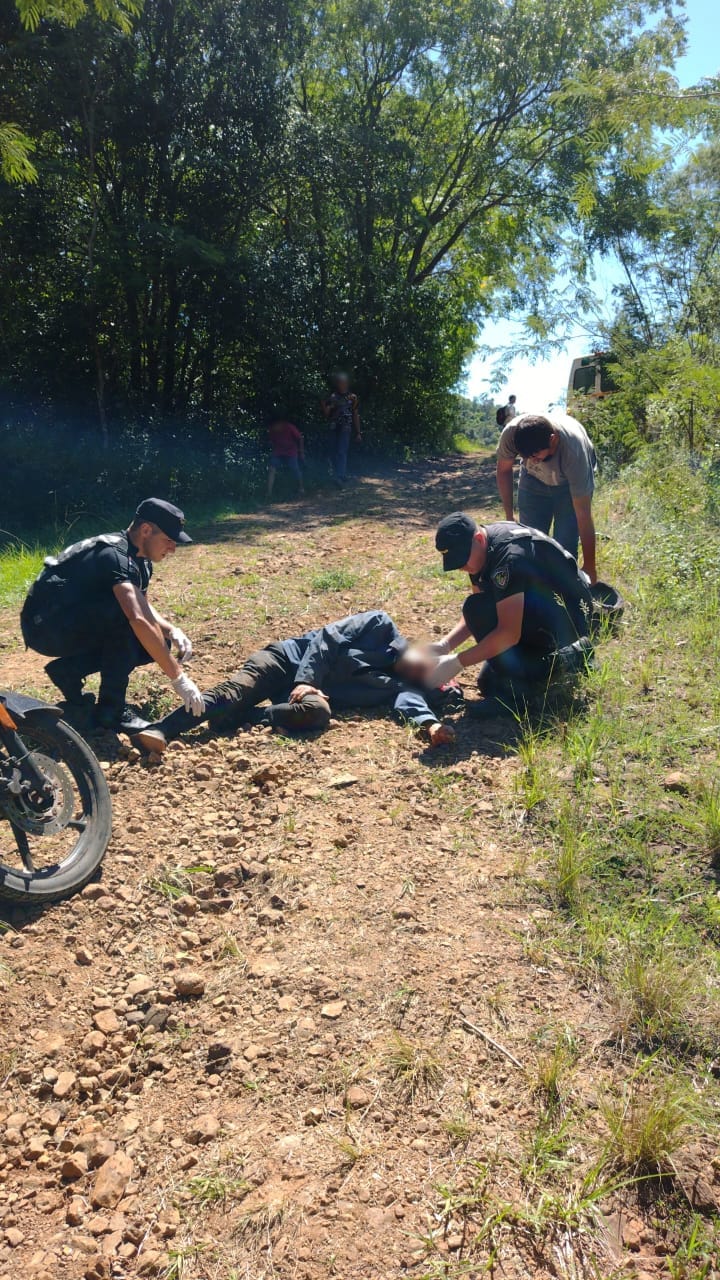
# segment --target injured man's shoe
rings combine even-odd
[[[166,737],[160,728],[149,724],[147,727],[138,732],[132,734],[131,739],[133,745],[143,748],[145,751],[162,755],[166,751],[168,744]]]

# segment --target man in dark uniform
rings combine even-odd
[[[462,622],[430,648],[441,657],[430,679],[431,686],[451,679],[466,667],[485,663],[478,682],[482,692],[495,697],[475,706],[476,714],[497,713],[501,704],[518,707],[544,691],[552,680],[584,670],[593,653],[589,638],[592,601],[587,576],[578,569],[576,560],[553,539],[533,529],[511,522],[498,522],[480,528],[470,516],[456,511],[441,522],[436,533],[436,549],[442,553],[444,571],[463,570],[469,574],[473,593],[464,601]],[[459,654],[452,652],[472,635],[476,643]]]
[[[462,692],[456,687],[427,693],[420,686],[437,662],[436,657],[411,646],[385,611],[370,611],[349,616],[291,639],[273,643],[251,654],[240,671],[204,694],[205,714],[198,717],[180,709],[134,736],[134,741],[149,750],[163,752],[169,741],[206,720],[214,730],[234,730],[241,726],[259,703],[270,699],[271,705],[263,710],[260,722],[285,730],[322,730],[328,727],[332,708],[391,707],[399,719],[413,724],[427,736],[432,747],[454,741],[453,729],[440,723],[436,712],[455,710],[462,704]]]
[[[84,680],[89,674],[100,672],[100,691],[94,714],[98,728],[129,731],[143,725],[124,704],[129,678],[135,667],[155,661],[168,678],[185,705],[200,713],[204,706],[199,689],[182,670],[180,663],[192,654],[192,644],[183,632],[158,614],[146,599],[153,565],[192,541],[184,530],[184,513],[168,502],[153,498],[142,501],[129,528],[125,532],[102,534],[71,545],[57,557],[48,557],[38,578],[31,587],[21,613],[22,633],[27,647],[54,658],[44,669],[69,705],[82,702]],[[177,660],[170,651],[174,644]]]

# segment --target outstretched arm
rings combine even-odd
[[[514,462],[506,459],[498,458],[496,469],[496,478],[498,490],[503,507],[506,520],[514,521],[514,507],[513,474]]]
[[[142,593],[130,581],[114,586],[113,592],[138,641],[149,655],[172,681],[182,675],[182,669],[168,649],[163,624],[165,620],[156,618],[154,611]]]
[[[592,495],[572,499],[577,519],[579,535],[583,554],[583,568],[593,584],[597,581],[596,556],[596,534],[592,512]]]

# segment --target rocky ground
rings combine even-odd
[[[535,870],[537,856],[517,802],[512,727],[487,732],[458,718],[458,744],[433,754],[407,729],[378,716],[341,718],[324,737],[292,741],[257,729],[213,742],[201,733],[173,746],[162,763],[148,762],[115,738],[95,740],[114,799],[114,833],[101,877],[76,898],[33,917],[10,909],[0,949],[2,1041],[0,1047],[0,1280],[100,1280],[144,1275],[176,1280],[373,1278],[504,1275],[668,1276],[665,1237],[651,1220],[613,1198],[591,1208],[557,1170],[558,1212],[549,1213],[545,1172],[533,1172],[544,1115],[537,1074],[544,1043],[561,1029],[577,1047],[571,1099],[578,1167],[591,1162],[600,1127],[598,1095],[616,1068],[608,1043],[609,1013],[598,990],[589,990],[536,941],[549,909]],[[230,521],[157,570],[155,598],[197,641],[192,674],[205,685],[255,646],[357,608],[385,606],[410,635],[436,635],[457,615],[463,587],[438,574],[431,534],[437,515],[456,507],[496,512],[488,464],[463,458],[367,480],[353,491]],[[39,661],[20,652],[15,617],[4,617],[2,682],[49,692]],[[163,682],[145,673],[133,687],[138,701],[163,699]]]

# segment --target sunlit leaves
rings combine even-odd
[[[84,0],[16,0],[16,6],[23,26],[32,31],[37,30],[43,20],[59,23],[73,28],[92,11],[103,21],[111,23],[124,32],[128,33],[132,30],[133,20],[142,11],[142,0],[92,0],[88,3]]]
[[[5,181],[11,183],[33,182],[37,181],[37,171],[30,157],[35,149],[35,143],[14,124],[0,122],[0,174]]]

